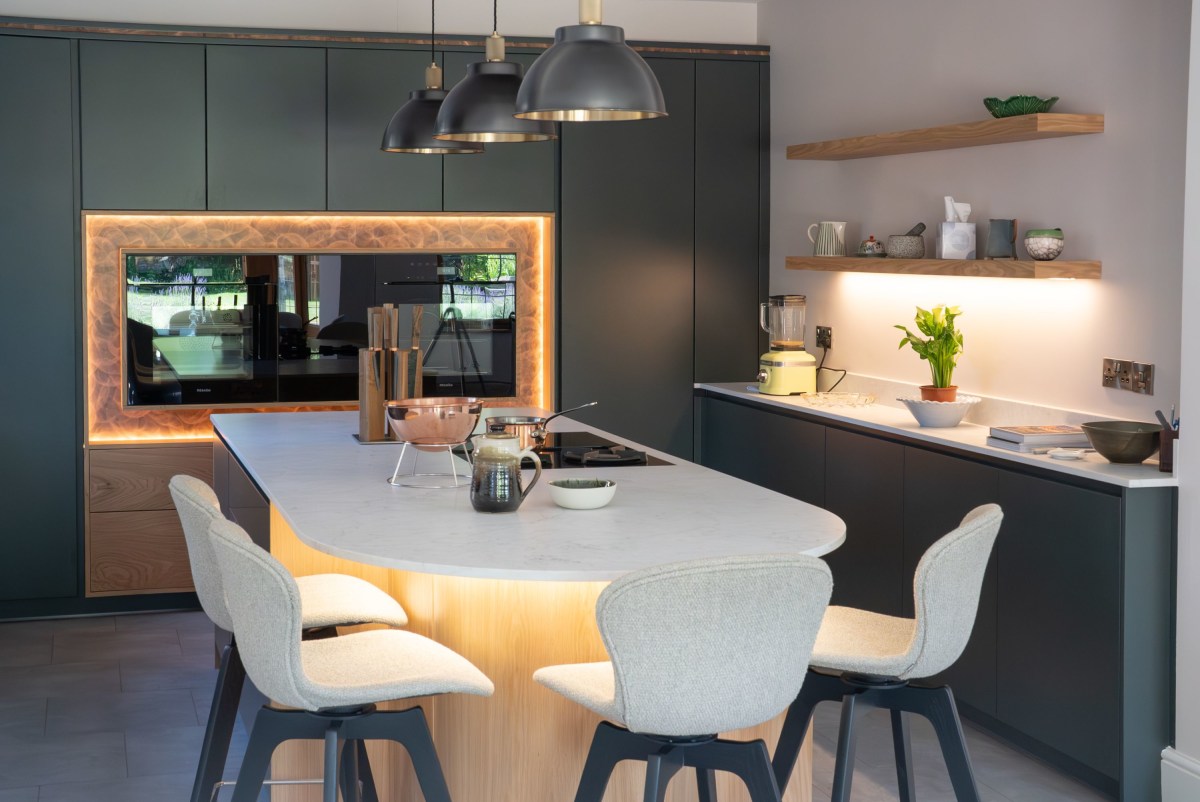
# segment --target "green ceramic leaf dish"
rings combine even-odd
[[[995,118],[1000,118],[1030,114],[1048,112],[1059,98],[1057,96],[1045,99],[1028,95],[1014,95],[1004,100],[994,97],[984,98],[983,103]]]

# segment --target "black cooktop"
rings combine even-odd
[[[601,436],[586,432],[551,432],[547,437],[545,444],[534,449],[541,457],[544,468],[595,468],[646,465],[668,465],[673,464],[642,451],[639,451]]]

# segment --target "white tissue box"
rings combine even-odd
[[[942,222],[939,226],[936,242],[936,256],[940,259],[976,259],[976,224],[969,222]]]

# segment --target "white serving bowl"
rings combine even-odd
[[[934,428],[948,428],[957,426],[972,406],[980,402],[980,397],[960,395],[956,401],[949,402],[926,401],[913,398],[897,398],[905,405],[921,427]]]
[[[617,484],[611,480],[592,478],[580,478],[578,479],[557,479],[549,482],[551,499],[559,506],[567,509],[582,510],[597,509],[605,506],[614,498]]]

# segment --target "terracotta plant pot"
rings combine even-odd
[[[920,385],[921,399],[925,401],[950,402],[956,401],[957,395],[957,386],[939,387],[932,385]]]

